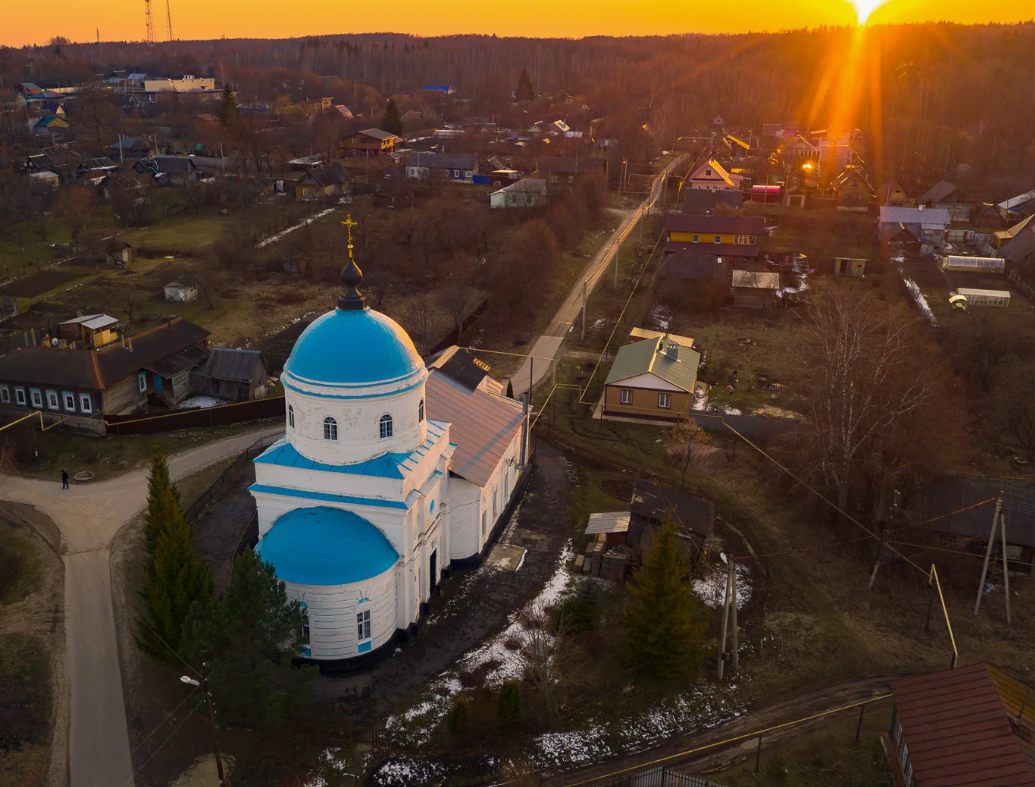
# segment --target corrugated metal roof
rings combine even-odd
[[[917,198],[917,204],[928,205],[943,202],[957,191],[957,187],[953,184],[946,181],[941,181],[926,192]]]
[[[688,392],[693,392],[701,356],[689,346],[684,345],[680,338],[670,335],[666,335],[623,346],[618,352],[604,385],[610,385],[643,374],[650,373]],[[679,345],[677,357],[673,359],[666,350],[673,343]]]
[[[590,514],[585,533],[589,535],[604,533],[623,533],[628,532],[631,514],[625,510],[616,512],[604,512]]]
[[[85,315],[65,321],[61,325],[72,324],[80,324],[84,327],[93,330],[97,330],[108,326],[118,324],[117,318],[102,314],[94,314],[92,315]]]
[[[879,206],[879,224],[895,223],[947,226],[951,223],[951,217],[948,209],[889,206]]]
[[[980,785],[984,787],[1035,787],[1035,773],[1027,755],[1035,728],[1035,702],[1025,706],[1023,718],[1016,718],[1029,688],[987,664],[976,664],[957,669],[895,681],[891,687],[917,785],[921,787],[960,787],[964,785]]]
[[[706,538],[714,534],[714,507],[712,503],[670,488],[664,488],[639,477],[635,483],[633,496],[630,505],[630,513],[662,522],[673,512],[679,525]]]
[[[451,379],[437,369],[431,369],[425,388],[426,407],[429,418],[450,422],[450,441],[457,446],[452,456],[450,470],[478,486],[485,486],[510,444],[521,428],[524,418],[520,405],[515,401],[492,395],[479,390],[470,390]]]
[[[226,380],[242,382],[261,383],[268,374],[268,367],[261,351],[257,350],[225,348],[211,348],[207,362],[195,372],[201,376],[219,380]]]
[[[478,168],[478,157],[474,154],[466,154],[423,152],[414,152],[409,155],[406,166],[413,167],[420,167],[432,169],[450,169],[473,170]]]

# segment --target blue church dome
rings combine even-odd
[[[338,585],[354,583],[381,575],[395,566],[399,557],[394,548],[381,531],[367,520],[352,512],[335,508],[322,506],[296,509],[283,514],[259,542],[255,551],[274,566],[278,578],[286,582],[313,585]]]
[[[404,378],[423,367],[423,362],[412,341],[403,328],[384,314],[365,308],[351,310],[339,308],[316,319],[299,337],[285,366],[285,372],[297,378],[318,383],[339,384],[374,384]]]

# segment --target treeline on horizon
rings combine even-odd
[[[59,40],[49,47],[0,48],[0,75],[8,86],[21,81],[76,83],[117,68],[164,76],[211,75],[232,82],[242,102],[313,98],[328,95],[362,112],[391,96],[410,96],[449,117],[440,100],[419,94],[423,84],[448,84],[471,102],[464,115],[493,115],[505,122],[535,121],[536,104],[515,109],[509,101],[523,67],[528,70],[538,95],[571,94],[574,107],[588,106],[592,117],[608,116],[611,126],[649,127],[660,145],[707,128],[720,115],[728,128],[760,130],[763,123],[793,120],[812,130],[832,125],[861,127],[873,144],[868,163],[874,181],[894,178],[914,189],[944,178],[960,184],[968,198],[995,198],[1035,179],[1035,24],[968,26],[932,23],[868,28],[857,47],[858,28],[823,28],[775,33],[620,38],[538,39],[467,35],[421,38],[398,33],[277,39],[186,41],[158,44],[151,56],[143,43],[70,44]]]

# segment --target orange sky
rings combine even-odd
[[[854,23],[856,15],[848,0],[742,0],[724,5],[702,0],[523,0],[514,4],[481,0],[398,0],[392,4],[350,3],[334,0],[171,0],[175,36],[182,39],[273,37],[388,31],[428,35],[468,33],[527,36],[645,35],[690,32],[737,32],[787,29]],[[0,44],[44,43],[59,34],[75,41],[92,41],[99,26],[102,40],[138,40],[144,38],[144,0],[48,0],[44,14],[36,5],[11,1],[0,26]],[[1007,4],[966,0],[890,0],[873,14],[872,21],[894,23],[950,20],[961,23],[1014,22],[1035,18],[1035,10],[1019,10],[1026,2]],[[165,40],[165,0],[153,0],[157,37]]]

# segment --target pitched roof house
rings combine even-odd
[[[175,318],[156,327],[96,349],[83,348],[61,349],[40,346],[30,347],[0,359],[0,404],[39,410],[57,415],[92,416],[98,413],[119,414],[138,411],[146,405],[149,393],[168,394],[175,388],[183,396],[189,389],[189,370],[202,361],[209,332],[186,320]],[[87,329],[91,320],[105,315],[92,315],[79,319]],[[101,325],[96,330],[111,330],[112,324]]]
[[[669,215],[667,226],[668,237],[665,248],[666,253],[688,251],[726,257],[758,257],[759,244],[765,232],[764,218],[757,216],[694,215],[682,213]]]
[[[525,178],[514,182],[490,194],[490,208],[537,207],[546,203],[548,197],[547,180],[536,178]]]
[[[677,421],[689,414],[701,356],[692,349],[692,338],[667,334],[626,345],[619,349],[605,383],[603,415],[651,420]]]
[[[260,349],[210,348],[207,359],[192,371],[192,382],[195,393],[212,396],[234,402],[250,401],[266,395],[266,384],[270,376],[270,369]]]
[[[896,784],[908,787],[962,787],[967,784],[988,787],[1035,787],[1035,702],[1030,702],[1032,689],[990,665],[979,663],[955,669],[897,680],[891,683],[894,705],[891,732],[882,736],[882,743]]]
[[[339,164],[333,163],[328,165],[311,169],[301,176],[295,184],[295,199],[303,201],[319,199],[321,197],[343,193],[345,187],[348,182],[344,168]]]
[[[716,190],[738,190],[742,180],[741,176],[729,174],[715,159],[710,159],[691,173],[688,179],[691,189]]]
[[[941,181],[918,197],[916,201],[916,205],[928,207],[946,204],[953,204],[959,201],[958,187],[946,181]]]
[[[905,190],[897,181],[889,180],[884,183],[877,191],[877,200],[879,205],[904,206],[908,204],[908,196]]]
[[[682,213],[693,214],[705,214],[710,213],[721,206],[739,210],[742,206],[744,193],[738,189],[719,189],[715,190],[695,189],[686,189],[684,193],[684,200],[682,208]]]
[[[456,181],[471,183],[478,172],[478,157],[474,154],[439,153],[429,152],[414,152],[409,155],[406,164],[406,177],[422,179],[430,177],[441,177]]]

